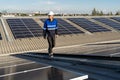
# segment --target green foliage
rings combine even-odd
[[[2,15],[1,11],[0,13],[0,17]]]
[[[29,15],[25,13],[21,13],[20,16],[27,16]]]
[[[120,11],[117,11],[115,15],[120,15]]]

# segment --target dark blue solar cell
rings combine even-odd
[[[95,20],[105,24],[115,29],[120,30],[120,23],[118,23],[106,18],[92,18]]]
[[[84,18],[69,18],[67,19],[74,23],[87,30],[90,32],[94,33],[95,32],[101,32],[112,31],[99,25]]]
[[[13,34],[16,39],[19,38],[24,38],[35,37],[39,37],[43,35],[39,35],[39,33],[42,33],[42,29],[39,25],[39,24],[36,23],[33,19],[29,18],[21,18],[23,19],[19,18],[17,19],[6,19],[7,22],[10,27],[11,30]],[[34,35],[35,30],[36,32]],[[37,33],[38,35],[36,36]]]
[[[120,17],[113,17],[110,19],[113,19],[119,22],[120,22]]]

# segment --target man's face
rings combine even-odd
[[[50,15],[48,16],[50,20],[53,20],[54,16],[52,15]]]

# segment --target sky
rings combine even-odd
[[[31,11],[30,12],[34,11],[32,12],[36,11],[40,11],[44,12],[51,11],[51,10],[57,13],[64,13],[62,12],[67,13],[90,13],[93,8],[95,8],[99,10],[101,10],[106,13],[109,12],[113,11],[112,12],[120,11],[120,0],[0,0],[0,11],[2,11],[6,10],[10,12],[29,11],[27,12]]]

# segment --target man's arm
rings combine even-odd
[[[44,22],[43,31],[43,38],[46,39],[46,35],[47,27],[46,21]]]
[[[55,34],[58,35],[58,22],[56,22],[56,25]]]

